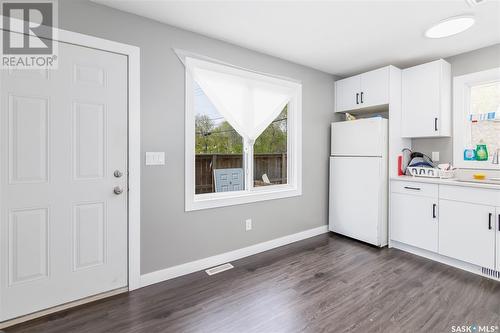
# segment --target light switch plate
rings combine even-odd
[[[252,230],[252,220],[250,219],[246,219],[245,224],[245,230],[248,231]]]
[[[145,164],[149,166],[154,165],[164,165],[165,163],[165,152],[146,152]]]
[[[438,152],[432,152],[432,160],[435,162],[439,162],[440,158],[440,153]]]

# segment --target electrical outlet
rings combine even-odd
[[[248,231],[252,230],[252,221],[251,219],[247,219],[245,222],[245,227],[247,232]]]
[[[438,152],[432,152],[432,160],[435,162],[439,162],[440,158],[440,153]]]

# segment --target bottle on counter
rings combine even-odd
[[[487,147],[483,140],[482,140],[477,144],[476,151],[476,160],[481,161],[487,161],[488,159],[488,152]]]
[[[467,147],[464,151],[464,160],[467,161],[471,161],[476,160],[476,151],[475,149],[471,147]]]

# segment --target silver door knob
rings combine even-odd
[[[116,195],[118,195],[122,194],[123,190],[121,187],[117,186],[113,188],[113,190]]]
[[[117,170],[115,170],[114,173],[114,177],[119,178],[123,176],[123,173],[121,171]]]

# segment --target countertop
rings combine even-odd
[[[492,184],[484,182],[479,180],[461,181],[455,178],[448,179],[434,178],[424,177],[402,176],[395,176],[390,178],[391,180],[412,182],[425,183],[438,184],[455,186],[470,187],[500,190],[500,182],[497,184]]]

